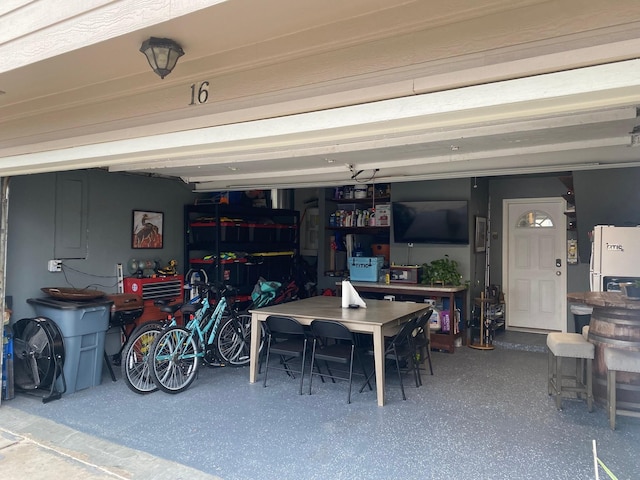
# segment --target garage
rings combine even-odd
[[[507,204],[573,197],[561,217],[563,234],[577,246],[576,263],[566,264],[567,252],[563,251],[559,331],[573,331],[566,292],[589,290],[590,230],[596,225],[639,225],[636,180],[638,176],[637,108],[640,101],[637,24],[640,12],[634,2],[618,2],[613,9],[608,2],[461,2],[456,7],[396,1],[373,5],[368,2],[316,4],[284,1],[257,6],[243,0],[220,2],[170,2],[142,17],[135,2],[98,2],[90,9],[73,4],[53,13],[40,2],[14,2],[0,10],[5,37],[0,45],[0,168],[4,186],[3,230],[6,264],[2,298],[9,299],[14,320],[35,315],[26,299],[42,296],[42,287],[75,287],[117,292],[118,268],[139,260],[164,266],[176,259],[179,275],[187,274],[185,206],[211,204],[228,192],[260,192],[274,207],[298,212],[301,228],[311,212],[318,215],[317,241],[302,255],[312,267],[318,291],[335,288],[336,276],[326,275],[331,259],[330,214],[338,209],[332,201],[336,187],[390,184],[389,203],[463,199],[468,205],[469,231],[473,239],[476,218],[487,219],[490,256],[473,244],[450,246],[401,243],[389,238],[389,264],[420,265],[447,255],[458,262],[467,285],[465,315],[471,318],[473,300],[492,283],[506,291],[507,309],[516,303],[510,290],[505,223]],[[186,52],[163,80],[151,70],[139,48],[146,39],[160,36],[174,40]],[[162,248],[132,248],[133,212],[162,213]],[[48,271],[51,260],[62,260],[61,271]],[[385,243],[376,237],[367,246]]]

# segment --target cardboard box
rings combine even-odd
[[[385,264],[389,265],[390,257],[390,244],[371,244],[372,255],[377,257],[381,255],[384,259]]]
[[[359,281],[378,282],[380,278],[383,261],[383,257],[351,257],[348,259],[349,275],[351,281]]]
[[[376,226],[391,226],[391,204],[380,204],[375,206],[376,212]]]
[[[390,270],[390,283],[400,283],[415,284],[419,283],[420,279],[420,266],[391,266],[389,270]]]

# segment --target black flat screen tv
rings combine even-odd
[[[392,202],[392,219],[395,243],[447,244],[469,245],[469,237],[468,201],[416,201]]]

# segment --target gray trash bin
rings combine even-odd
[[[51,298],[34,298],[26,300],[34,309],[37,315],[51,319],[58,327],[63,337],[65,356],[63,371],[66,385],[66,393],[70,394],[79,390],[99,385],[101,382],[105,336],[108,326],[112,301],[105,297],[89,301],[78,301],[62,300]],[[62,379],[59,377],[56,382],[56,387],[60,392],[63,388]]]
[[[575,332],[578,333],[582,333],[583,326],[589,325],[593,308],[588,306],[580,305],[572,305],[570,308],[572,314],[574,318]]]

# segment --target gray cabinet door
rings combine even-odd
[[[56,178],[55,230],[55,239],[54,254],[56,259],[84,259],[87,255],[88,227],[88,179],[85,171],[57,173]]]

